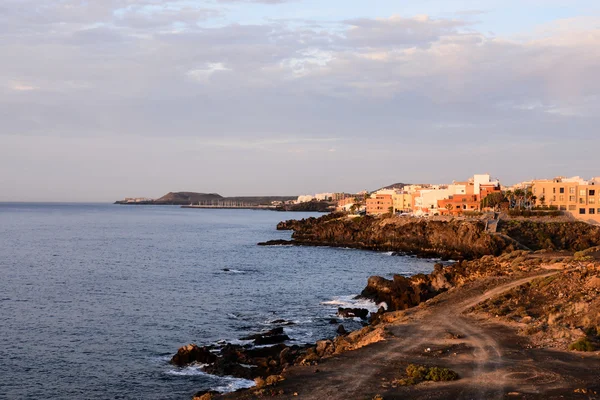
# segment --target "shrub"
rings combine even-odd
[[[458,379],[458,374],[452,370],[447,368],[435,367],[431,367],[426,377],[426,380],[430,380],[435,382],[442,381],[453,381]]]
[[[406,371],[410,379],[411,378],[436,382],[443,381],[453,381],[458,379],[458,374],[454,371],[447,368],[439,367],[428,367],[420,365],[411,364],[407,367]]]
[[[421,379],[425,379],[428,373],[428,368],[424,366],[412,364],[411,364],[407,367],[406,371],[408,376],[412,378]]]
[[[575,342],[570,345],[568,349],[578,351],[590,352],[595,350],[595,346],[590,342],[590,340],[586,337],[579,339]]]

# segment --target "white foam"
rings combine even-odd
[[[387,251],[389,252],[385,252],[382,254],[389,256],[393,256],[394,254],[394,252],[392,251]]]
[[[165,373],[169,375],[182,376],[191,376],[208,375],[201,369],[208,364],[193,364],[195,365],[188,366],[183,368],[171,369],[165,372]]]
[[[337,296],[330,300],[321,302],[320,305],[332,306],[344,308],[361,308],[369,310],[371,312],[376,312],[382,306],[387,310],[387,304],[383,303],[377,304],[370,300],[360,298],[356,300],[356,295],[351,295],[347,296]]]
[[[255,382],[251,380],[244,379],[238,378],[224,377],[221,379],[225,382],[221,385],[213,389],[219,392],[227,393],[236,391],[242,389],[247,389],[255,386]]]
[[[221,271],[225,273],[238,274],[243,274],[247,272],[248,271],[234,269],[228,268],[224,269]]]
[[[206,376],[216,380],[217,380],[217,386],[210,389],[223,393],[233,392],[242,389],[247,389],[255,386],[255,382],[251,380],[231,377],[221,377],[208,374],[201,370],[205,365],[195,364],[197,365],[189,366],[184,368],[174,369],[164,372],[169,375],[180,376]]]

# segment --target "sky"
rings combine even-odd
[[[159,197],[170,191],[216,192],[225,195],[296,195],[312,193],[371,190],[396,182],[448,183],[486,172],[507,185],[528,179],[579,175],[586,178],[599,176],[600,106],[600,2],[589,0],[206,0],[0,0],[0,201],[112,201],[126,197]]]

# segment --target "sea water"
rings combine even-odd
[[[278,221],[319,215],[302,213],[280,213],[271,211],[182,209],[174,206],[125,206],[102,204],[0,204],[0,399],[189,399],[197,390],[211,389],[230,391],[253,384],[245,380],[207,375],[197,366],[178,368],[167,363],[180,346],[190,343],[202,345],[224,341],[235,342],[245,335],[274,327],[272,322],[279,319],[294,322],[284,329],[297,345],[335,336],[337,325],[329,324],[338,307],[358,306],[376,309],[376,304],[354,300],[371,275],[413,274],[432,271],[433,261],[359,250],[286,246],[257,247],[258,242],[274,239],[289,239],[291,232],[275,230]],[[358,328],[359,322],[348,320],[343,323],[349,328]]]

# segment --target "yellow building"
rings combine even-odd
[[[412,212],[412,195],[408,193],[403,192],[401,193],[394,193],[392,196],[394,212]]]
[[[550,180],[536,180],[532,181],[531,189],[536,199],[537,205],[543,205],[554,206],[563,211],[567,211],[575,217],[582,220],[592,220],[600,223],[600,182],[592,181],[586,181],[578,177],[572,178],[565,178],[560,177]]]

